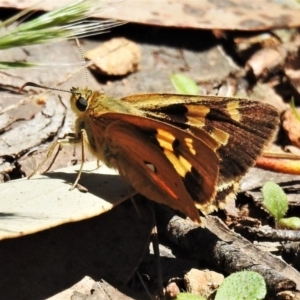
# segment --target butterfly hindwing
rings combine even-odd
[[[195,218],[196,206],[205,213],[212,212],[211,204],[216,193],[216,185],[219,174],[219,159],[215,152],[200,140],[186,132],[159,121],[137,116],[117,113],[107,113],[95,120],[95,130],[100,127],[98,123],[103,121],[107,124],[105,132],[105,149],[109,149],[107,156],[108,160],[107,164],[116,167],[120,172],[133,186],[140,193],[151,199],[168,205],[175,209],[185,212],[188,216]]]

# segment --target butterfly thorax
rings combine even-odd
[[[104,161],[104,163],[110,167],[115,167],[113,162],[111,159],[110,151],[107,151],[105,132],[106,132],[107,128],[111,122],[107,114],[111,113],[112,114],[127,114],[144,115],[141,111],[129,105],[123,101],[106,95],[100,92],[96,92],[86,88],[85,89],[73,88],[71,89],[72,95],[70,99],[72,109],[76,115],[75,128],[74,127],[75,133],[79,136],[84,130],[84,137],[85,143],[90,152],[99,160]]]

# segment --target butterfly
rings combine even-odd
[[[240,179],[255,162],[274,134],[279,122],[279,113],[273,106],[250,100],[228,97],[179,95],[173,94],[142,94],[116,99],[99,92],[88,89],[72,88],[70,100],[72,109],[76,115],[75,128],[75,137],[62,141],[57,141],[54,145],[66,143],[81,143],[99,160],[103,162],[109,167],[117,169],[122,177],[138,192],[151,200],[164,204],[184,214],[194,221],[202,224],[198,209],[204,215],[223,207],[228,200],[235,197]],[[42,87],[34,83],[28,82],[21,89],[27,86]]]

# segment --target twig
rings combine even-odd
[[[254,228],[246,227],[247,231],[250,235],[255,237],[256,239],[274,241],[272,242],[279,241],[300,241],[300,234],[299,230],[286,230],[274,229],[269,226],[263,226],[258,228],[252,227]]]
[[[170,211],[165,208],[160,207],[157,215],[158,227],[158,231],[166,236],[169,240],[183,248],[195,257],[212,265],[226,273],[231,273],[243,270],[251,270],[260,273],[265,279],[269,294],[275,295],[279,292],[288,290],[295,291],[297,284],[300,288],[300,274],[286,263],[266,252],[261,251],[241,236],[233,232],[217,218],[209,217],[205,220],[207,228],[201,228],[196,224],[191,221],[173,215]]]

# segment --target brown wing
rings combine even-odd
[[[105,159],[107,164],[117,168],[136,190],[150,199],[167,205],[182,212],[195,221],[199,221],[199,216],[196,207],[207,213],[212,210],[211,204],[216,194],[216,188],[219,172],[219,159],[215,152],[203,142],[187,132],[156,120],[131,115],[116,113],[107,113],[94,120],[94,131],[101,127],[101,123],[110,124],[105,128],[104,139]]]
[[[123,99],[144,112],[146,116],[158,119],[183,129],[188,130],[216,151],[220,159],[220,173],[218,185],[218,191],[216,199],[216,206],[222,206],[222,202],[225,202],[228,197],[232,197],[236,191],[238,186],[238,181],[255,162],[271,139],[279,123],[279,115],[277,110],[270,105],[259,102],[244,99],[208,96],[189,96],[161,94],[154,94],[150,95],[134,95]],[[207,138],[203,131],[209,134],[212,139]],[[159,106],[154,104],[159,102]]]

